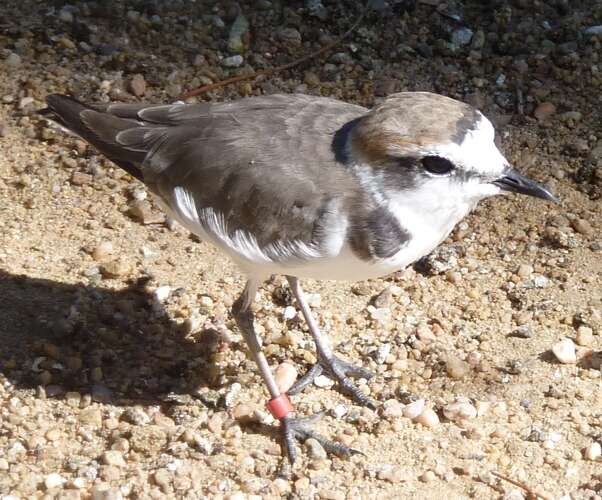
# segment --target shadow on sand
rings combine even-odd
[[[213,353],[220,348],[220,333],[206,329],[194,339],[187,335],[182,326],[170,319],[163,309],[146,289],[144,279],[129,284],[127,288],[117,290],[80,284],[71,284],[21,275],[12,275],[0,269],[0,370],[11,383],[20,388],[35,388],[45,384],[47,393],[59,396],[68,390],[91,394],[96,400],[121,404],[139,402],[158,403],[176,395],[185,395],[216,383],[215,367],[212,361]]]

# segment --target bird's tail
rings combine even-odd
[[[138,166],[144,160],[145,152],[126,148],[117,143],[117,136],[120,132],[142,126],[142,124],[136,120],[119,117],[102,110],[102,107],[93,107],[68,96],[56,94],[47,96],[47,103],[48,107],[40,111],[42,115],[56,122],[84,139],[93,145],[103,154],[134,177],[143,180],[142,172]]]

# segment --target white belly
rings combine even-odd
[[[400,217],[411,236],[406,244],[394,255],[388,259],[363,260],[358,257],[347,244],[343,244],[344,234],[339,235],[341,243],[339,251],[323,257],[316,249],[302,243],[293,243],[283,247],[281,258],[275,259],[268,256],[257,244],[256,240],[246,232],[234,236],[227,234],[217,218],[208,224],[204,213],[205,226],[209,225],[210,230],[206,230],[200,222],[200,215],[184,191],[177,191],[175,208],[168,206],[159,199],[159,203],[166,212],[190,231],[206,241],[211,241],[228,255],[245,273],[258,277],[266,277],[272,274],[290,275],[302,278],[325,280],[358,281],[385,276],[401,269],[427,255],[447,237],[455,225],[468,212],[468,208],[457,211],[442,218],[433,219],[432,214],[406,216]],[[295,257],[287,258],[286,251]],[[406,224],[411,219],[411,224]]]

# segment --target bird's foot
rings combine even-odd
[[[319,442],[328,454],[334,454],[340,457],[346,458],[355,454],[362,454],[362,452],[339,443],[328,440],[310,428],[323,417],[324,413],[322,412],[308,417],[297,417],[285,416],[280,419],[280,426],[283,445],[290,464],[295,462],[297,455],[295,440],[304,442],[308,439],[312,438]]]
[[[371,409],[376,409],[376,405],[369,397],[365,395],[349,377],[360,377],[368,379],[373,378],[373,373],[362,367],[356,366],[333,355],[327,358],[321,357],[317,363],[300,379],[288,390],[288,394],[293,395],[298,393],[311,383],[320,375],[324,374],[335,381],[338,385],[341,391],[360,404]]]

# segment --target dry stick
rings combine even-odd
[[[516,486],[522,489],[531,497],[536,498],[540,498],[544,500],[554,500],[554,498],[546,493],[536,491],[532,488],[524,483],[518,481],[494,471],[492,471],[491,474]]]
[[[358,18],[352,26],[344,33],[332,42],[318,50],[289,63],[274,68],[252,73],[248,75],[241,75],[226,79],[215,83],[209,84],[187,92],[181,96],[181,99],[185,99],[199,95],[230,84],[253,79],[263,76],[270,76],[274,74],[294,67],[319,56],[335,47],[351,34],[360,24],[369,8],[366,6],[363,10]]]

